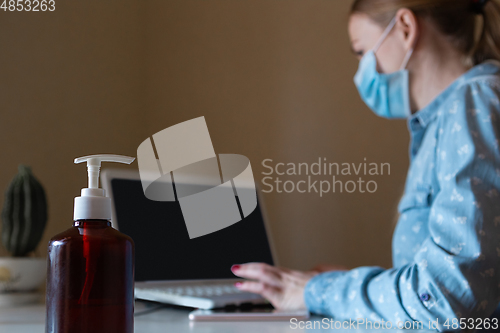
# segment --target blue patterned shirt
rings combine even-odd
[[[428,322],[438,320],[438,331],[457,329],[450,324],[456,318],[488,318],[500,303],[500,153],[499,149],[500,127],[500,62],[487,61],[474,67],[455,81],[431,103],[408,118],[408,127],[411,135],[410,154],[410,166],[403,196],[398,207],[400,215],[392,241],[393,268],[361,267],[347,271],[322,273],[309,280],[305,290],[305,302],[311,312],[330,316],[339,320],[362,318],[372,321],[390,321],[394,328],[400,322],[421,322],[424,328],[432,329]],[[449,326],[442,326],[448,321]]]

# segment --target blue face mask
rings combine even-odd
[[[409,74],[406,67],[413,52],[413,48],[408,52],[399,71],[389,74],[385,74],[377,72],[377,61],[375,53],[379,48],[390,32],[394,27],[396,23],[396,18],[394,18],[386,29],[384,33],[375,47],[364,55],[360,62],[358,70],[354,78],[355,84],[362,99],[373,112],[379,116],[387,118],[408,118],[411,114],[409,92]]]

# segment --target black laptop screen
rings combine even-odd
[[[135,244],[135,281],[200,279],[216,279],[235,278],[230,269],[231,265],[249,262],[262,262],[273,264],[272,256],[262,215],[259,206],[248,216],[241,221],[219,231],[193,239],[189,238],[188,233],[178,201],[172,202],[158,202],[149,200],[144,196],[140,180],[120,179],[116,178],[111,180],[111,187],[113,194],[117,222],[119,230],[133,239]]]

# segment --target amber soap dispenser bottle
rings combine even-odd
[[[53,237],[48,246],[47,286],[46,293],[46,333],[132,333],[134,329],[133,315],[134,309],[134,244],[131,238],[119,232],[111,226],[111,200],[98,185],[101,162],[116,162],[129,164],[133,162],[134,158],[116,155],[93,155],[75,159],[75,163],[87,162],[89,187],[82,189],[81,196],[75,198],[73,227]]]

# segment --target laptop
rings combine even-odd
[[[262,201],[257,194],[257,208],[241,221],[223,229],[200,237],[190,239],[178,201],[163,202],[148,200],[144,194],[138,171],[129,171],[113,169],[105,169],[101,174],[101,184],[112,201],[112,226],[133,239],[135,244],[135,298],[145,300],[203,309],[210,309],[250,303],[256,304],[266,302],[260,295],[240,291],[233,285],[242,279],[234,277],[230,269],[232,265],[250,262],[263,262],[274,266],[276,262],[269,229],[265,217]]]

